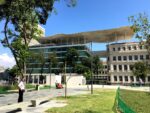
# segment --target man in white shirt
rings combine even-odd
[[[25,86],[23,82],[23,78],[21,78],[19,83],[18,86],[19,92],[18,103],[21,102],[23,102],[23,94],[25,90]]]

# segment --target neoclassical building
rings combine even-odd
[[[113,83],[122,83],[126,84],[133,83],[137,83],[139,82],[139,78],[133,75],[132,70],[133,67],[132,66],[135,62],[142,61],[150,63],[150,57],[145,47],[141,45],[137,42],[129,42],[127,43],[115,43],[108,45],[107,46],[107,50],[108,54],[107,59],[107,63],[109,68],[108,72],[110,77],[110,82]],[[147,83],[150,82],[150,76],[149,76],[145,78],[145,82]]]

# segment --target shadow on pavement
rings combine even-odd
[[[49,102],[49,100],[45,100],[41,102],[40,103],[39,105],[43,104],[47,102]]]
[[[20,108],[18,108],[16,109],[5,113],[16,113],[22,111],[22,109]]]

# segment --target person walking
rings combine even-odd
[[[19,92],[18,103],[23,102],[23,94],[25,90],[25,86],[23,82],[23,78],[21,78],[19,83],[18,86]]]

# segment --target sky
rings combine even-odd
[[[129,25],[128,18],[130,16],[145,12],[146,13],[150,16],[150,0],[77,0],[77,3],[75,7],[67,7],[65,0],[60,0],[59,2],[55,2],[54,6],[57,13],[54,12],[50,14],[50,15],[45,26],[44,24],[43,27],[44,27],[46,32],[46,36],[49,36],[62,33],[66,34],[82,32],[100,30],[106,29],[117,28],[123,26],[127,26]],[[10,67],[12,67],[15,63],[14,59],[9,49],[5,48],[0,44],[0,66],[4,66],[5,68]],[[104,50],[105,48],[105,44],[101,44],[95,43],[97,44],[93,44],[93,50]],[[4,22],[0,22],[0,31],[2,31],[4,26]],[[0,39],[4,37],[2,33],[0,33]],[[135,41],[135,39],[133,39],[129,41]]]

